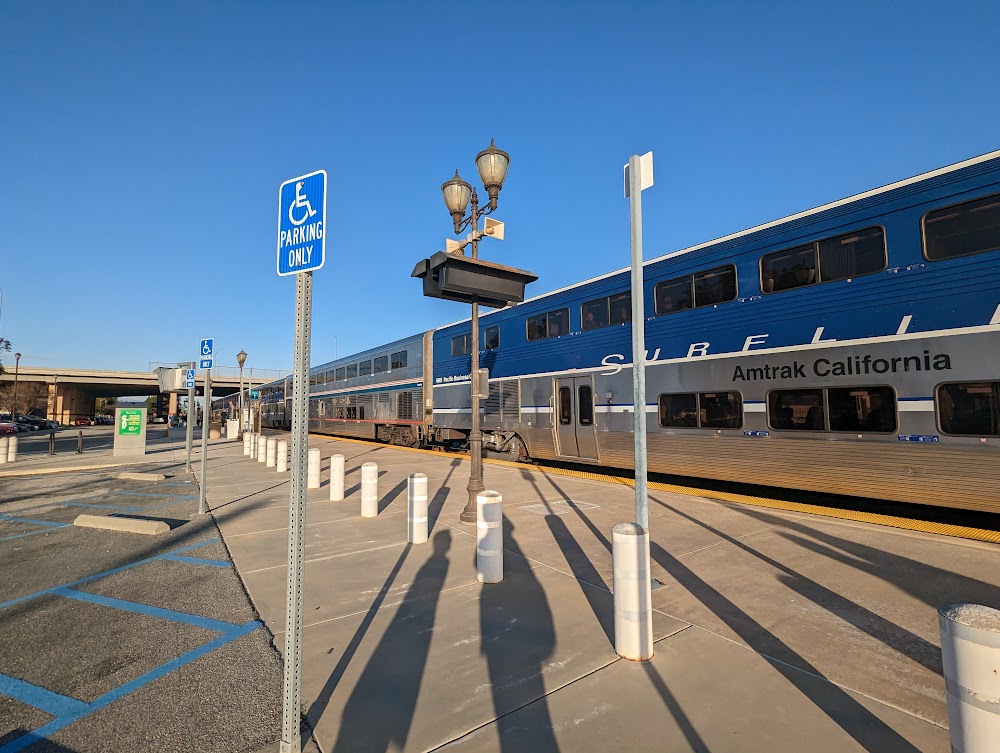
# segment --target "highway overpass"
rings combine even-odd
[[[158,374],[154,371],[117,371],[21,366],[17,371],[17,383],[40,382],[47,385],[47,417],[69,426],[78,418],[94,416],[96,397],[153,396],[160,394]],[[224,396],[238,392],[240,381],[238,369],[223,368],[212,370],[212,396]],[[244,372],[244,386],[266,383],[290,373],[286,371],[246,368]],[[16,370],[5,367],[5,371],[0,377],[0,383],[14,382]],[[201,395],[204,382],[204,373],[197,371],[197,394]],[[176,400],[171,400],[172,412],[176,410]]]

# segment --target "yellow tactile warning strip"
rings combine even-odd
[[[964,526],[912,519],[874,513],[841,509],[720,491],[715,491],[655,482],[649,482],[648,489],[683,494],[689,496],[834,518],[993,543],[1000,543],[1000,532]],[[592,472],[567,469],[543,467],[489,458],[484,458],[484,463],[509,467],[530,472],[566,476],[634,487],[634,479]],[[373,442],[325,435],[310,435],[319,438],[369,445]],[[409,448],[387,445],[393,449],[442,456],[440,452],[415,448]],[[468,460],[468,456],[464,454],[453,454],[446,457]]]

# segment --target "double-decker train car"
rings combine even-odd
[[[650,471],[1000,512],[1000,299],[1000,152],[995,152],[646,262],[644,268],[648,457]],[[627,469],[633,462],[630,280],[627,268],[480,316],[480,366],[489,370],[490,396],[481,402],[484,448],[519,458],[559,459]],[[470,321],[466,320],[312,369],[309,430],[409,444],[465,446],[470,429]],[[375,371],[374,358],[389,356],[407,345],[405,367]],[[370,360],[374,364],[366,382],[347,371]]]

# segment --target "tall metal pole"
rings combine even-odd
[[[648,531],[648,484],[647,469],[645,363],[643,285],[641,201],[642,179],[639,155],[632,155],[629,159],[629,189],[631,244],[631,279],[634,431],[636,523]]]
[[[243,431],[243,409],[244,405],[243,388],[243,364],[240,364],[240,382],[239,405],[239,427],[238,438],[242,439]]]
[[[196,415],[196,388],[193,386],[188,388],[188,413],[186,425],[186,465],[185,472],[190,473],[192,469],[191,465],[191,461],[193,441],[193,425]],[[195,369],[195,362],[190,362],[188,368]]]
[[[17,421],[17,393],[19,369],[19,362],[21,355],[18,351],[15,355],[16,366],[15,367],[15,377],[13,389],[13,395],[11,411],[11,421]]]
[[[307,477],[308,427],[307,399],[310,350],[312,287],[312,271],[296,274],[296,313],[294,355],[292,419],[292,471],[289,512],[287,588],[284,664],[283,722],[280,753],[301,753],[300,726],[301,647],[303,572]]]
[[[204,408],[202,412],[202,441],[199,496],[199,514],[207,513],[206,496],[206,486],[208,451],[208,440],[210,431],[211,415],[211,369],[205,369],[204,396]]]
[[[469,439],[471,462],[470,477],[467,488],[468,494],[467,504],[460,516],[460,523],[472,525],[477,524],[477,497],[485,488],[483,476],[482,451],[482,436],[480,423],[479,372],[479,324],[478,303],[473,302],[472,306],[471,335],[471,430]],[[473,189],[471,197],[472,259],[478,259],[478,202],[477,193]]]

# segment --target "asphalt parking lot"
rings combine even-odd
[[[87,753],[122,750],[231,752],[257,750],[280,738],[281,661],[246,595],[211,516],[197,516],[197,488],[182,466],[160,464],[128,467],[129,472],[164,471],[168,478],[160,481],[117,480],[115,470],[0,479],[0,555],[5,577],[0,580],[0,628],[6,638],[0,644],[0,753],[72,751]],[[148,536],[76,527],[71,524],[78,514],[153,516],[170,522],[170,533]]]

